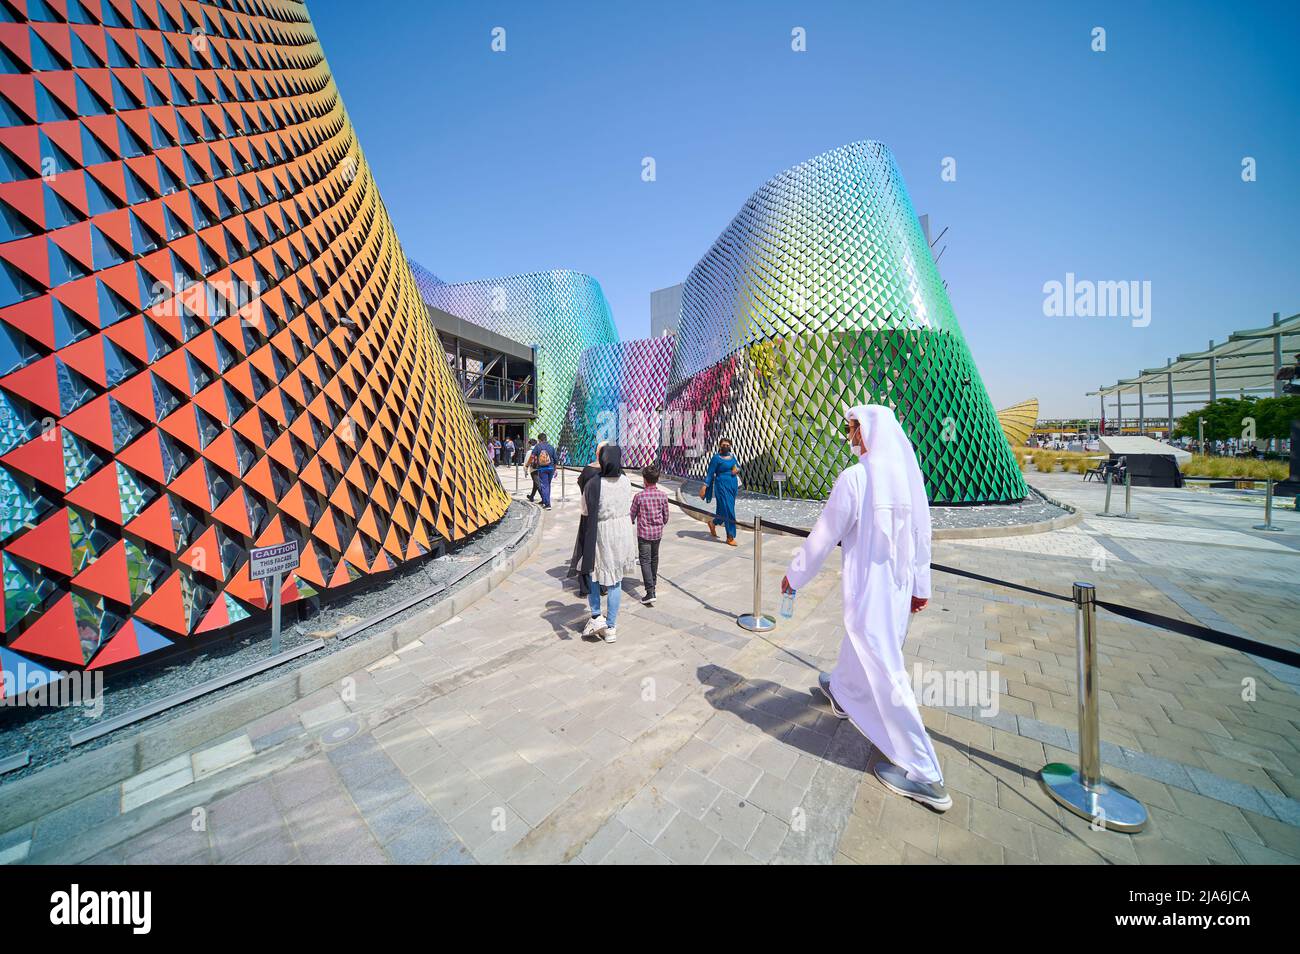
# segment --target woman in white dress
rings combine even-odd
[[[579,592],[587,594],[591,617],[583,632],[583,636],[597,636],[610,643],[617,641],[616,623],[620,605],[623,577],[636,568],[638,554],[633,525],[630,520],[632,486],[621,467],[621,449],[615,445],[606,445],[599,450],[600,478],[588,480],[582,491],[582,521],[571,567],[579,576]],[[606,597],[607,612],[602,613],[602,596]]]

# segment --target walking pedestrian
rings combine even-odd
[[[796,552],[781,584],[783,594],[806,587],[836,544],[842,544],[842,597],[845,632],[835,670],[819,677],[819,688],[836,717],[850,720],[889,761],[876,763],[875,775],[889,790],[945,812],[953,803],[945,789],[938,759],[921,717],[901,650],[911,615],[924,609],[930,597],[931,525],[925,488],[913,448],[891,409],[876,404],[849,409],[845,425],[846,438],[859,461],[839,474],[826,505],[805,543]]]
[[[633,497],[630,512],[631,521],[636,525],[638,552],[644,590],[642,605],[653,606],[656,600],[658,556],[664,528],[669,519],[669,504],[667,496],[658,486],[660,471],[656,466],[650,465],[642,469],[644,489]]]
[[[635,565],[637,551],[632,523],[629,519],[633,489],[621,466],[621,449],[614,445],[607,445],[599,452],[600,476],[589,480],[582,491],[582,512],[587,518],[581,525],[569,574],[579,576],[579,593],[587,595],[591,616],[583,632],[584,637],[599,637],[609,644],[617,640],[616,624],[621,602],[622,580],[630,568]],[[602,597],[606,607],[602,613]]]
[[[739,467],[733,453],[731,440],[724,438],[719,441],[718,450],[710,461],[706,474],[705,483],[700,492],[700,498],[706,501],[716,500],[715,517],[707,522],[710,535],[717,537],[717,525],[720,521],[724,526],[726,534],[726,544],[736,546],[736,526],[735,501],[738,488]]]
[[[536,469],[537,483],[543,509],[548,511],[551,507],[551,483],[555,473],[556,465],[556,450],[549,444],[546,433],[539,433],[537,442],[531,451],[530,460],[535,461]]]
[[[534,498],[534,494],[540,495],[540,489],[538,477],[536,460],[532,455],[532,450],[536,446],[537,442],[536,438],[529,438],[528,443],[528,447],[525,458],[525,468],[531,482],[530,490],[526,498],[531,502]]]

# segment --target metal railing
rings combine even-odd
[[[515,380],[495,375],[486,375],[479,372],[461,371],[456,374],[465,400],[489,401],[497,403],[527,405],[531,406],[534,402],[533,393],[533,385],[529,382]]]

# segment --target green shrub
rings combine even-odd
[[[1227,479],[1232,478],[1263,480],[1271,478],[1275,480],[1284,480],[1288,476],[1289,468],[1286,461],[1272,461],[1196,454],[1181,468],[1184,475]]]

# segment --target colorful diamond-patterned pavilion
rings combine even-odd
[[[303,4],[294,0],[225,0],[31,0],[0,3],[0,550],[6,594],[0,608],[5,667],[108,667],[226,628],[265,611],[267,584],[249,580],[246,553],[251,546],[298,539],[303,561],[282,587],[287,603],[385,572],[497,520],[509,501],[481,453],[472,420],[453,382]]]

